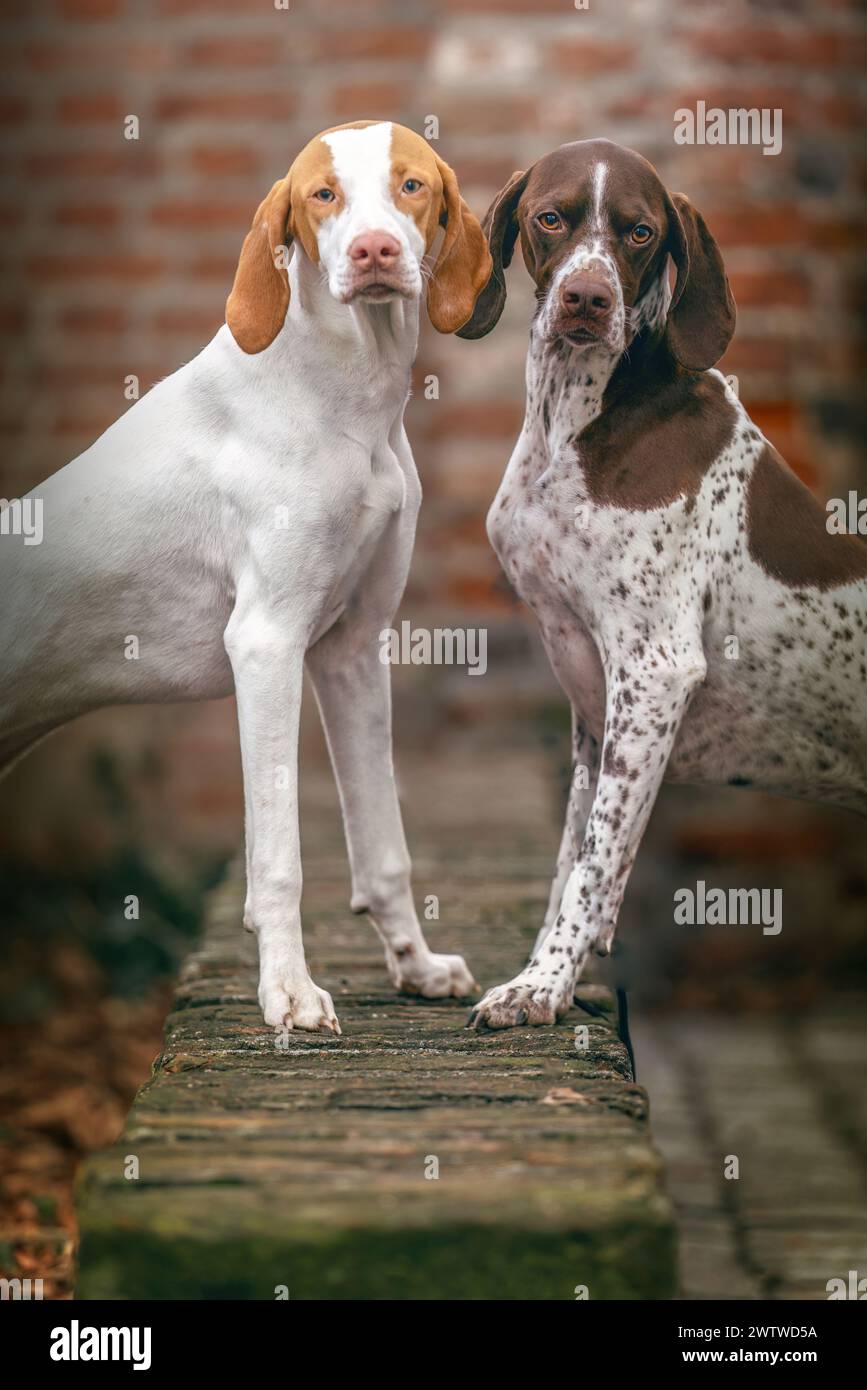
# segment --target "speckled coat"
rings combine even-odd
[[[489,537],[514,588],[535,612],[553,669],[572,705],[574,771],[564,833],[546,917],[529,965],[513,981],[489,991],[472,1014],[477,1027],[552,1022],[568,1008],[587,953],[609,950],[628,877],[662,779],[753,786],[867,812],[867,547],[857,537],[829,535],[824,510],[759,432],[719,371],[713,369],[734,330],[734,308],[718,249],[699,214],[679,195],[669,195],[646,160],[603,140],[569,144],[511,180],[485,221],[494,257],[494,276],[463,335],[480,336],[495,325],[506,293],[502,273],[519,232],[524,259],[537,284],[539,305],[529,341],[526,420],[488,519]],[[679,272],[673,294],[668,281],[669,256]]]

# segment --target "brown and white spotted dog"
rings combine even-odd
[[[490,207],[485,224],[495,267],[461,336],[479,338],[496,326],[506,296],[504,276],[518,238],[539,301],[529,341],[526,420],[488,519],[488,534],[509,579],[536,614],[552,666],[572,704],[575,775],[548,909],[529,964],[510,982],[490,990],[474,1010],[470,1022],[489,1027],[552,1023],[567,1010],[588,951],[609,951],[628,876],[662,780],[751,786],[867,812],[867,546],[858,537],[829,535],[824,510],[757,429],[715,366],[732,338],[736,313],[719,250],[702,217],[684,195],[669,194],[651,165],[641,155],[601,139],[567,144],[512,178]],[[669,257],[677,273],[671,290]]]

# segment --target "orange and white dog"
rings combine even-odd
[[[40,737],[85,711],[110,704],[205,699],[236,693],[245,788],[247,879],[245,925],[259,937],[261,1008],[269,1026],[339,1030],[331,997],[313,983],[306,965],[300,924],[301,873],[297,792],[297,741],[304,665],[312,677],[340,791],[352,872],[352,909],[370,913],[384,944],[389,975],[399,989],[428,996],[466,996],[477,988],[462,958],[432,954],[421,933],[410,886],[410,867],[392,770],[389,668],[379,661],[377,635],[390,624],[403,591],[412,552],[421,489],[403,423],[418,332],[424,258],[445,229],[427,287],[428,316],[440,332],[452,332],[469,320],[492,263],[481,227],[460,197],[454,173],[416,133],[389,122],[360,122],[326,132],[310,142],[260,205],[243,247],[223,327],[197,357],[151,390],[86,451],[26,498],[43,516],[40,545],[5,531],[0,540],[2,679],[0,683],[0,765],[9,765]],[[138,659],[127,659],[134,634]]]

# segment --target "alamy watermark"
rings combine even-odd
[[[0,537],[13,535],[22,536],[25,545],[40,545],[43,538],[43,502],[41,498],[26,497],[22,499],[0,499]]]
[[[698,880],[694,889],[682,888],[674,892],[674,921],[679,925],[762,925],[763,935],[776,936],[782,931],[782,889],[708,888],[704,880]]]
[[[850,490],[847,498],[831,498],[826,503],[826,530],[833,535],[849,534],[867,536],[867,497],[860,498],[855,490]]]
[[[487,630],[483,628],[437,628],[431,629],[415,628],[405,619],[399,629],[385,628],[379,634],[379,659],[382,664],[425,665],[448,665],[467,666],[469,675],[483,675],[487,669]]]
[[[782,147],[782,108],[728,108],[708,107],[705,101],[698,100],[695,109],[680,108],[674,112],[674,142],[680,145],[761,145],[763,155],[778,155]]]

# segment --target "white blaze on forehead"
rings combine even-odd
[[[403,281],[406,290],[418,295],[421,285],[419,266],[425,250],[424,240],[413,218],[396,206],[393,194],[393,163],[392,159],[393,125],[390,121],[336,131],[321,136],[331,152],[333,168],[343,196],[343,205],[338,213],[323,220],[317,233],[320,256],[327,272],[332,291],[339,298],[350,286],[356,272],[348,253],[356,237],[369,232],[385,232],[396,239],[400,248]]]
[[[342,130],[323,135],[322,139],[330,147],[335,174],[340,182],[347,206],[355,206],[363,201],[375,204],[390,199],[392,122],[382,122],[367,127]]]
[[[607,164],[599,162],[593,167],[593,227],[597,234],[601,234],[603,230],[602,206],[608,168]]]

